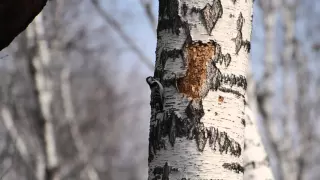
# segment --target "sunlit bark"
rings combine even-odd
[[[162,108],[162,103],[156,96],[153,85],[151,85],[151,113],[149,143],[149,179],[180,180],[184,178],[189,179],[243,179],[243,162],[244,128],[245,124],[244,99],[247,86],[246,73],[250,48],[250,41],[252,21],[252,1],[188,0],[174,0],[170,1],[159,0],[159,16],[157,33],[158,41],[156,53],[156,64],[154,76],[164,87],[164,102]]]

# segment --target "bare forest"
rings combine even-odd
[[[169,180],[201,178],[215,178],[218,171],[231,179],[258,180],[320,180],[320,38],[320,0],[255,0],[249,3],[245,0],[133,0],[49,0],[43,9],[23,31],[5,48],[0,51],[0,180]],[[239,101],[243,104],[237,114],[239,129],[230,133],[228,125],[222,121],[218,126],[225,127],[225,132],[213,128],[217,136],[224,137],[218,144],[219,153],[210,149],[203,150],[206,144],[212,146],[208,126],[193,135],[194,129],[186,129],[186,138],[179,136],[179,120],[172,120],[168,134],[158,135],[153,131],[163,131],[158,125],[152,126],[158,117],[154,110],[153,90],[147,77],[152,76],[160,81],[176,79],[178,75],[173,78],[166,74],[160,77],[158,70],[161,62],[173,59],[169,53],[162,61],[157,53],[167,48],[177,49],[182,31],[188,31],[189,35],[201,39],[212,38],[222,43],[218,45],[214,43],[214,51],[219,57],[215,59],[220,74],[216,77],[217,81],[232,83],[234,78],[236,91],[241,98],[228,102],[230,96],[218,96],[218,105],[225,103],[226,108],[236,108]],[[235,162],[214,166],[214,170],[203,176],[203,169],[213,167],[206,164],[210,153],[222,154],[225,142],[229,142],[231,150],[226,149],[225,159]],[[188,139],[187,146],[197,145],[199,152],[195,151],[198,163],[188,157],[191,162],[179,162],[179,167],[175,167],[175,161],[168,165],[167,161],[181,157],[184,151],[183,138]],[[185,22],[197,22],[196,15],[204,12],[215,18],[209,19],[202,30],[200,26],[178,28],[175,24],[183,13],[187,16]],[[224,39],[220,34],[221,21],[229,25],[232,20],[237,26],[230,30],[233,37],[229,37],[228,31],[221,30],[232,44],[232,53],[226,53]],[[190,81],[186,80],[184,86],[178,81],[173,83],[178,92],[192,95]],[[1,29],[0,46],[7,46],[11,34]],[[226,76],[229,64],[234,69],[232,73],[244,70],[245,75]],[[164,106],[170,103],[170,88],[164,87]],[[248,12],[229,14],[230,7],[247,8]],[[210,31],[208,36],[193,33],[191,28],[198,28],[204,32]],[[196,107],[203,105],[191,100],[191,111],[197,111]],[[164,71],[178,65],[163,65]],[[165,29],[162,21],[173,21]],[[181,171],[188,172],[189,176],[176,174]],[[195,4],[194,8],[187,9],[187,5]],[[211,112],[217,119],[220,114]],[[182,115],[173,113],[175,119]],[[1,16],[0,23],[7,22]],[[203,149],[199,148],[199,143],[203,143]],[[238,76],[241,80],[241,88],[238,82]],[[200,134],[204,140],[198,141]],[[237,58],[246,60],[240,63]],[[191,70],[186,73],[199,73]],[[241,33],[242,26],[247,29]],[[193,44],[195,51],[200,50]],[[0,17],[3,11],[0,6]]]

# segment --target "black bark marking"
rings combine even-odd
[[[162,180],[169,180],[170,169],[169,168],[168,163],[166,162],[163,168],[163,171]]]
[[[172,173],[180,171],[178,169],[168,165],[167,161],[163,167],[159,166],[155,167],[152,172],[153,173],[155,177],[154,176],[153,180],[169,180],[169,175]]]
[[[231,0],[233,4],[235,4],[237,0]]]
[[[200,13],[201,11],[201,9],[200,8],[192,7],[190,13],[191,14],[196,13]]]
[[[163,50],[160,55],[159,59],[156,63],[156,65],[154,75],[155,78],[160,79],[160,81],[162,84],[166,84],[163,81],[163,74],[165,66],[165,63],[168,58],[176,59],[180,58],[184,58],[183,51],[180,49],[175,49],[171,50]]]
[[[190,129],[191,137],[189,137],[189,139],[193,139],[193,137],[195,137],[198,150],[202,152],[203,151],[206,144],[207,138],[206,130],[203,123],[199,120],[204,116],[204,112],[203,108],[202,101],[201,99],[195,99],[191,101],[190,102],[186,109],[186,113],[189,119],[191,120],[192,124],[191,131]]]
[[[221,76],[222,76],[220,71],[216,66],[215,59],[213,59],[208,63],[207,68],[206,83],[204,84],[202,88],[201,97],[206,97],[210,89],[216,91],[221,84],[220,82]]]
[[[174,19],[178,14],[179,1],[177,0],[159,0],[159,17],[164,18],[162,17],[168,16],[169,19]]]
[[[219,132],[218,128],[211,127],[205,128],[203,123],[199,120],[204,116],[204,112],[202,103],[202,99],[195,99],[189,102],[185,112],[188,118],[182,119],[173,108],[165,112],[158,112],[151,117],[149,140],[149,163],[153,160],[154,156],[158,151],[162,149],[166,149],[165,145],[165,141],[163,138],[168,136],[169,141],[172,147],[174,147],[175,141],[178,136],[180,138],[185,137],[190,140],[195,139],[197,145],[197,149],[201,152],[203,151],[208,140],[209,140],[209,146],[214,148],[213,150],[232,155],[239,157],[241,154],[241,148],[240,144],[233,139],[228,136],[226,132]]]
[[[182,21],[181,17],[180,17],[178,12],[179,2],[178,0],[159,0],[159,18],[157,30],[158,33],[163,30],[171,29],[172,31],[172,33],[179,35],[180,33],[180,28],[183,27],[187,26],[187,23]],[[163,18],[167,16],[168,17],[167,19]],[[158,39],[160,39],[159,36]]]
[[[170,109],[165,112],[159,112],[154,116],[151,117],[150,129],[149,136],[149,162],[151,162],[158,151],[162,149],[166,149],[164,137],[168,137],[170,143],[173,148],[177,137],[186,137],[192,139],[196,134],[195,127],[198,126],[201,117],[205,114],[202,112],[203,115],[199,118],[196,114],[194,118],[182,119],[177,113],[174,109]],[[202,104],[201,109],[203,112]],[[194,111],[197,112],[197,110]]]
[[[217,91],[221,84],[220,78],[221,80],[222,75],[219,69],[217,68],[213,68],[210,70],[214,71],[212,72],[212,76],[210,80],[211,82],[211,89],[215,91]]]
[[[246,170],[258,168],[262,166],[269,166],[269,158],[267,157],[261,161],[252,161],[248,162],[244,165],[244,169],[246,169]]]
[[[240,51],[242,44],[242,28],[244,21],[244,19],[241,12],[240,14],[237,21],[237,35],[235,39],[234,38],[235,46],[235,52],[237,56],[239,51]]]
[[[250,161],[252,162],[248,162],[244,167],[246,170],[248,166],[249,168],[251,165],[253,170],[254,169],[256,168],[256,162],[254,161]]]
[[[240,144],[233,139],[228,136],[226,132],[219,132],[218,128],[213,127],[209,127],[207,130],[209,142],[209,146],[215,151],[219,150],[218,151],[222,154],[223,153],[227,154],[228,153],[237,157],[239,157],[241,154],[242,150]]]
[[[229,84],[231,87],[234,86],[242,87],[245,91],[247,88],[247,82],[246,77],[241,75],[237,76],[233,75],[235,74],[232,74],[228,75],[230,74],[224,75],[222,74],[220,77],[220,83]]]
[[[251,46],[249,41],[247,40],[243,40],[242,33],[242,28],[245,20],[244,19],[241,12],[240,12],[239,16],[237,20],[237,36],[231,40],[235,42],[235,53],[237,56],[239,52],[242,46],[243,47],[244,47],[247,52],[250,53]]]
[[[238,31],[242,31],[243,23],[244,23],[244,19],[241,12],[240,12],[239,16],[237,20],[237,29]]]
[[[236,50],[236,54],[238,54],[238,52],[239,52],[242,45],[242,29],[244,21],[244,19],[241,12],[240,12],[237,22],[237,29],[238,33],[236,39],[235,38]]]
[[[179,35],[180,33],[180,28],[187,26],[188,26],[186,22],[182,21],[180,17],[178,16],[172,20],[168,19],[159,20],[157,30],[157,32],[161,32],[159,31],[171,29],[173,34]],[[158,39],[161,39],[159,36]]]
[[[231,57],[229,53],[227,53],[224,57],[225,66],[228,67],[230,65],[231,61]]]
[[[211,33],[216,24],[218,20],[218,19],[222,17],[223,11],[222,5],[220,1],[221,0],[213,0],[213,4],[211,6],[208,2],[206,5],[201,11],[202,17],[204,21],[204,24],[209,35],[211,35]]]
[[[203,152],[204,149],[208,138],[205,126],[204,125],[201,121],[195,129],[195,131],[196,135],[195,133],[197,147],[200,152]]]
[[[187,15],[188,7],[185,3],[182,5],[182,10],[183,16],[186,16]]]
[[[162,112],[153,112],[151,116],[150,128],[149,139],[149,156],[148,158],[149,162],[153,160],[154,156],[159,149],[165,148],[165,144],[163,139],[162,139],[164,120],[164,113]],[[152,109],[152,111],[155,111],[155,109]]]
[[[240,97],[244,98],[244,95],[238,91],[237,90],[233,90],[228,88],[223,87],[219,87],[218,89],[223,92],[230,93],[235,95],[239,98]]]
[[[183,28],[187,36],[185,41],[181,49],[166,50],[162,50],[160,54],[156,53],[157,59],[155,67],[154,77],[161,80],[160,81],[160,82],[165,84],[165,82],[163,82],[163,78],[164,70],[167,59],[171,58],[174,59],[182,58],[183,65],[183,68],[186,68],[187,64],[186,55],[184,55],[188,52],[185,52],[186,46],[192,42],[192,38],[190,34],[190,30],[187,24]],[[157,46],[156,52],[160,51],[159,50],[159,47]],[[179,77],[176,76],[177,79],[174,81],[177,81]]]
[[[202,101],[201,99],[194,99],[193,101],[192,99],[186,109],[186,113],[189,119],[192,119],[193,124],[196,125],[198,123],[200,123],[200,119],[204,116],[204,112],[203,108]]]
[[[244,47],[246,51],[250,53],[251,48],[251,44],[250,41],[246,40],[242,42],[242,46]]]
[[[244,168],[238,163],[224,163],[222,166],[226,169],[233,171],[239,174],[239,173],[243,173],[244,172]]]
[[[202,122],[200,122],[201,118],[205,115],[204,114],[202,103],[202,100],[192,100],[187,107],[186,112],[187,115],[191,122],[192,126],[190,131],[191,135],[188,139],[192,139],[195,138],[196,140],[198,150],[202,152],[203,151],[208,139],[209,139],[209,146],[213,148],[214,151],[218,150],[221,154],[223,153],[227,154],[228,153],[237,157],[241,156],[241,148],[240,144],[233,139],[228,136],[226,132],[219,132],[218,128],[211,127],[207,128],[205,128]]]
[[[163,174],[163,167],[158,166],[153,169],[153,173],[154,175]]]
[[[245,119],[242,118],[241,120],[241,124],[245,127],[246,127],[246,123]]]
[[[216,53],[214,58],[214,62],[217,63],[219,63],[221,66],[223,62],[226,67],[227,67],[230,65],[231,61],[231,55],[228,53],[224,55],[222,54],[221,47],[218,43],[216,46]]]
[[[178,118],[174,111],[171,108],[169,111],[170,114],[168,120],[167,118],[168,123],[168,127],[169,133],[168,132],[169,140],[169,141],[172,147],[174,147],[177,131],[176,128],[177,130],[176,126],[176,122]]]
[[[163,86],[166,87],[173,86],[177,91],[178,93],[179,91],[177,83],[177,76],[174,72],[164,71],[164,75],[165,74],[163,78]]]

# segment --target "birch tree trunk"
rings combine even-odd
[[[29,68],[30,73],[34,86],[34,92],[37,104],[38,113],[38,117],[37,128],[40,141],[40,144],[42,151],[38,156],[36,171],[38,180],[50,180],[54,178],[54,174],[58,167],[58,160],[55,136],[54,131],[53,122],[53,118],[51,110],[51,107],[53,99],[53,82],[51,76],[50,78],[49,70],[51,62],[51,57],[49,49],[47,40],[45,38],[44,26],[42,16],[41,12],[35,19],[27,31],[28,46],[31,48],[36,45],[38,52],[37,56],[31,57],[28,58]]]
[[[154,78],[163,85],[163,104],[155,90],[155,85],[149,82],[151,89],[151,112],[149,142],[149,179],[175,180],[188,179],[243,179],[243,157],[245,114],[244,110],[245,104],[244,98],[247,86],[246,73],[250,48],[250,41],[252,21],[252,1],[243,1],[231,0],[227,1],[213,0],[159,0],[158,39],[156,54],[156,63]]]
[[[65,117],[68,122],[70,129],[72,138],[74,141],[75,146],[79,154],[79,159],[85,164],[85,168],[84,169],[87,175],[89,180],[98,180],[100,179],[98,175],[98,173],[93,165],[90,161],[90,158],[88,154],[88,149],[85,143],[82,138],[78,125],[75,118],[74,106],[73,106],[70,81],[70,69],[71,68],[67,67],[62,70],[61,75],[61,92],[63,101],[63,105],[65,112]],[[55,176],[57,180],[61,177],[57,176]]]
[[[245,108],[246,118],[245,134],[244,157],[244,180],[274,180],[271,168],[269,163],[269,159],[264,147],[262,141],[258,128],[257,121],[258,108],[256,98],[257,98],[256,93],[256,86],[255,82],[253,78],[252,71],[250,64],[249,63],[248,74],[247,78],[248,80],[248,84],[246,104]]]
[[[267,153],[275,160],[274,167],[274,175],[277,180],[283,180],[284,176],[282,170],[282,163],[279,148],[278,148],[273,135],[277,132],[275,128],[275,122],[273,114],[273,106],[275,82],[275,72],[276,66],[274,54],[275,54],[274,45],[276,38],[275,24],[276,20],[276,11],[278,8],[278,2],[274,0],[268,1],[259,1],[261,7],[263,11],[263,22],[265,30],[265,37],[264,41],[265,45],[264,60],[264,65],[263,86],[262,84],[263,89],[259,96],[259,110],[263,119],[264,126],[266,130],[266,143],[268,148]]]

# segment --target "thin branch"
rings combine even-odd
[[[11,170],[14,164],[14,161],[16,157],[14,156],[15,152],[11,153],[14,155],[11,155],[11,163],[9,167],[5,169],[5,170],[0,176],[0,180],[2,180]],[[14,151],[16,151],[16,148],[14,148]]]
[[[148,69],[153,71],[154,67],[154,66],[151,60],[145,56],[145,55],[138,47],[134,42],[124,31],[121,27],[119,23],[106,12],[99,4],[98,0],[91,0],[92,3],[101,17],[106,21],[106,23],[112,26],[124,41],[124,42],[128,43],[128,44],[133,51],[139,56],[139,60],[141,60],[148,68]]]
[[[274,86],[274,82],[275,78],[274,71],[276,65],[273,57],[274,51],[274,40],[276,35],[274,29],[275,25],[276,15],[275,11],[277,10],[278,6],[278,2],[274,0],[268,1],[259,0],[259,4],[262,9],[264,16],[265,37],[264,68],[264,74],[262,82],[263,82],[262,86],[263,92],[257,92],[257,100],[259,104],[259,110],[263,120],[263,124],[265,128],[266,137],[265,141],[267,145],[266,144],[266,149],[268,149],[268,153],[273,155],[275,160],[275,165],[273,169],[274,171],[275,178],[280,180],[284,180],[284,172],[282,171],[282,167],[283,163],[280,154],[279,150],[275,141],[272,136],[272,130],[274,121],[273,120],[273,108]]]
[[[140,0],[140,3],[145,12],[145,14],[146,14],[150,24],[152,28],[152,30],[155,34],[156,36],[156,30],[157,26],[156,22],[157,24],[156,18],[152,12],[152,0],[148,0],[147,2],[143,2],[143,0]]]
[[[7,130],[8,135],[9,139],[11,139],[15,149],[18,153],[19,157],[21,158],[23,163],[28,170],[32,175],[33,179],[37,179],[36,176],[36,172],[35,172],[33,167],[31,167],[30,162],[30,153],[29,153],[27,148],[26,143],[22,137],[20,135],[16,126],[14,122],[13,117],[12,111],[9,104],[12,104],[14,107],[16,104],[13,99],[12,100],[13,95],[12,91],[14,90],[14,86],[15,78],[18,74],[16,71],[14,74],[13,72],[9,78],[8,83],[4,89],[3,90],[3,95],[2,103],[0,106],[1,115],[4,126]],[[4,155],[0,155],[0,160],[3,159]],[[8,152],[8,146],[10,145],[6,145],[7,150]],[[22,109],[18,109],[19,112]]]
[[[61,165],[61,167],[56,174],[56,177],[58,177],[62,179],[67,179],[68,175],[69,177],[71,173],[77,169],[82,166],[85,167],[89,164],[88,163],[83,161],[84,160],[78,159],[74,160],[65,162]]]
[[[42,152],[37,154],[37,158],[36,175],[38,180],[51,179],[54,175],[55,171],[59,166],[59,161],[54,130],[53,117],[51,110],[51,106],[53,99],[53,80],[47,73],[48,70],[52,61],[48,42],[45,37],[45,31],[43,21],[42,13],[40,13],[26,31],[26,47],[32,49],[36,47],[38,51],[38,55],[37,59],[32,53],[29,53],[27,58],[28,68],[31,77],[33,92],[36,99],[37,118],[36,119],[38,136],[40,141],[41,150]]]
[[[6,158],[9,156],[10,156],[10,142],[11,138],[9,134],[9,136],[7,135],[5,139],[5,142],[3,146],[4,147],[3,150],[0,155],[0,160],[2,163],[5,159]],[[1,180],[2,180],[3,177],[7,175],[6,174],[10,171],[9,170],[10,167],[6,169],[3,171],[4,170],[0,170],[2,171],[0,177]]]
[[[283,66],[282,65],[283,74],[282,78],[283,82],[283,90],[282,95],[285,106],[285,113],[283,116],[283,120],[284,136],[283,141],[281,144],[288,149],[295,148],[294,145],[297,138],[293,138],[292,131],[292,126],[293,121],[297,115],[295,110],[296,108],[294,93],[295,95],[295,85],[291,82],[292,72],[292,60],[296,58],[294,50],[295,42],[295,23],[296,19],[295,14],[295,9],[291,9],[287,1],[283,0],[282,11],[284,27],[284,48],[280,56]]]
[[[247,91],[245,98],[246,102],[248,103],[245,107],[245,113],[247,117],[246,119],[245,134],[245,143],[246,145],[244,151],[244,163],[248,163],[253,162],[259,164],[256,159],[258,155],[260,158],[265,157],[262,159],[268,159],[268,155],[266,151],[265,144],[271,144],[270,142],[268,143],[262,142],[262,135],[266,136],[266,133],[258,128],[257,116],[258,114],[257,94],[256,89],[256,83],[253,77],[251,63],[249,63],[247,73],[247,80],[248,84]],[[264,174],[263,179],[275,180],[273,173],[269,164],[263,164],[263,163],[259,165],[265,167],[260,172]],[[249,168],[245,167],[244,173],[245,177],[250,176],[254,179],[254,178],[258,178],[258,175],[254,173],[252,175]],[[250,154],[254,148],[256,154],[254,158]],[[266,137],[269,138],[271,137]]]
[[[14,124],[12,116],[9,110],[6,106],[2,105],[1,110],[1,114],[3,122],[12,140],[16,141],[15,142],[16,149],[17,149],[22,158],[26,163],[29,162],[29,154],[25,143],[18,133],[17,129]]]
[[[87,163],[89,162],[89,160],[87,148],[84,142],[81,138],[81,136],[79,128],[77,123],[75,120],[75,114],[73,105],[71,97],[71,90],[69,78],[70,78],[70,68],[66,68],[62,71],[61,76],[61,91],[63,100],[63,104],[65,112],[65,117],[68,122],[71,131],[71,135],[74,141],[75,145],[80,157],[81,161],[85,163],[85,169],[88,176],[90,180],[98,180],[100,179],[96,170],[91,163]]]

